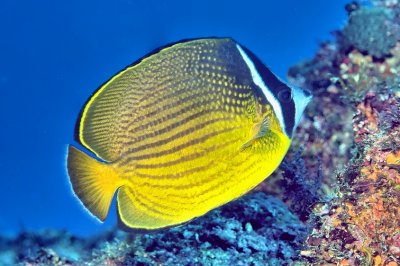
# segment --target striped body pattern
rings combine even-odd
[[[123,228],[152,230],[182,224],[238,197],[249,191],[271,174],[279,165],[288,149],[294,125],[288,130],[286,122],[296,116],[295,102],[290,93],[291,118],[286,114],[284,104],[287,99],[280,100],[279,92],[269,89],[269,84],[259,72],[262,67],[269,71],[265,66],[253,61],[251,52],[230,39],[213,38],[181,42],[162,49],[120,72],[98,89],[85,106],[79,121],[78,133],[80,143],[98,158],[92,157],[70,145],[68,160],[68,169],[74,191],[89,211],[102,220],[106,218],[113,195],[117,190],[118,218]],[[292,92],[290,88],[276,78],[272,82],[277,82]]]

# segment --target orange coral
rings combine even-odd
[[[400,166],[400,151],[392,153],[387,154],[386,161],[389,166]]]
[[[392,105],[398,108],[400,104],[397,99],[383,101],[374,93],[368,93],[365,98],[357,107],[357,112],[354,118],[355,137],[361,158],[354,161],[355,165],[343,172],[340,176],[346,186],[341,188],[342,197],[338,198],[331,208],[328,216],[323,218],[323,225],[313,231],[307,242],[311,247],[319,248],[322,253],[326,252],[332,255],[327,262],[335,262],[341,265],[397,265],[400,259],[400,190],[396,189],[400,186],[400,150],[394,150],[386,147],[400,140],[400,126],[387,130],[380,127],[382,114],[391,110],[388,106]]]

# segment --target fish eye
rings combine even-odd
[[[286,88],[282,89],[282,90],[278,92],[278,97],[280,101],[286,103],[291,101],[292,99],[292,92],[290,88]]]

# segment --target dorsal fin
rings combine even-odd
[[[91,97],[88,101],[83,110],[77,126],[77,136],[82,145],[86,147],[100,158],[108,162],[115,161],[119,156],[122,148],[122,144],[118,138],[118,133],[124,122],[118,119],[123,111],[120,107],[122,100],[129,101],[134,104],[139,102],[141,96],[139,90],[134,91],[130,85],[135,74],[133,70],[134,65],[120,72],[98,89]],[[131,92],[126,93],[127,89]]]
[[[109,162],[113,162],[128,153],[139,152],[147,147],[149,138],[159,137],[158,143],[165,141],[166,134],[162,134],[178,127],[179,123],[173,120],[184,113],[188,115],[197,108],[196,115],[205,110],[208,105],[204,105],[199,99],[216,102],[220,94],[210,89],[219,86],[214,84],[219,78],[218,83],[240,82],[242,89],[251,84],[251,78],[232,39],[200,39],[192,41],[179,43],[164,48],[134,64],[122,71],[107,82],[91,97],[83,110],[78,129],[78,138],[81,143],[100,158]],[[217,71],[219,76],[213,80],[213,85],[209,75],[211,71]],[[174,123],[165,124],[169,121],[174,121]]]

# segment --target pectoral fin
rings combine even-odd
[[[241,146],[241,150],[244,150],[248,148],[253,145],[257,144],[261,138],[267,135],[267,134],[270,129],[270,123],[268,117],[265,117],[262,121],[254,124],[251,130],[251,135],[250,139]]]

